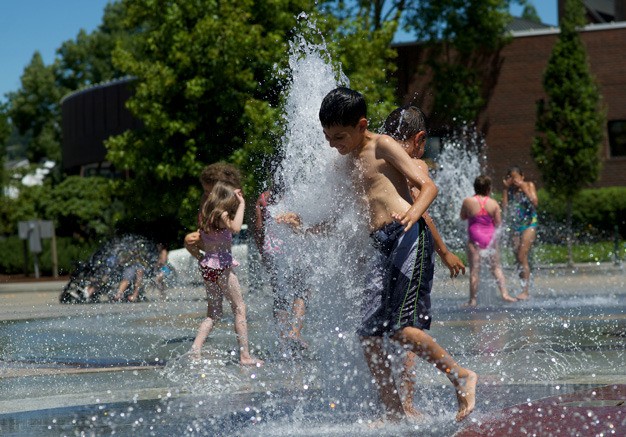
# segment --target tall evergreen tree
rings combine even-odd
[[[598,88],[591,74],[585,48],[578,32],[585,23],[584,9],[582,0],[567,0],[561,27],[561,32],[550,57],[543,78],[543,84],[547,99],[540,100],[537,105],[536,129],[539,133],[534,140],[531,151],[546,187],[550,192],[565,199],[568,206],[567,237],[571,263],[571,234],[572,200],[581,189],[594,183],[598,178],[600,170],[599,152],[603,139],[603,127],[605,123],[605,116],[600,106],[600,96]]]
[[[18,130],[20,134],[26,136],[29,140],[27,156],[31,161],[37,161],[43,158],[47,158],[59,161],[61,157],[60,144],[60,109],[58,103],[63,91],[56,85],[53,66],[46,66],[39,52],[35,52],[29,64],[25,69],[21,77],[21,87],[17,92],[7,94],[9,101],[9,115],[13,124]]]

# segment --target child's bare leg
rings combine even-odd
[[[445,374],[454,386],[456,390],[458,405],[458,411],[456,416],[457,422],[468,416],[473,411],[475,404],[475,392],[477,380],[477,375],[472,371],[462,367],[429,335],[422,330],[412,327],[406,327],[395,333],[393,338],[405,345],[409,346],[413,352],[430,363],[434,365]]]
[[[306,309],[305,299],[298,297],[296,297],[293,302],[292,307],[292,313],[291,328],[288,334],[288,338],[292,339],[298,342],[301,347],[306,348],[308,347],[308,344],[301,339],[301,332],[304,322],[304,317]]]
[[[414,401],[415,376],[414,369],[417,355],[408,349],[405,353],[401,377],[400,390],[400,395],[404,412],[408,417],[417,418],[422,417],[422,414],[415,408]]]
[[[536,231],[534,227],[527,228],[529,229],[524,230],[520,238],[519,247],[517,251],[517,260],[521,268],[520,277],[523,284],[523,291],[516,297],[519,299],[524,300],[529,298],[530,267],[528,258],[531,247],[536,237]]]
[[[480,254],[479,250],[477,246],[471,242],[468,242],[467,250],[468,256],[468,260],[470,272],[470,293],[469,300],[466,306],[475,307],[477,304],[477,293],[479,280],[480,268]]]
[[[223,292],[217,284],[210,281],[205,281],[205,287],[207,299],[207,315],[217,321],[221,319],[223,315],[223,307],[222,303],[223,299]]]
[[[496,280],[503,300],[510,302],[515,302],[518,300],[514,297],[510,296],[507,290],[505,277],[501,266],[498,248],[496,247],[490,261],[491,265],[491,272]]]
[[[224,293],[231,305],[235,320],[234,327],[239,345],[240,361],[241,365],[262,365],[263,361],[255,358],[250,355],[249,349],[246,310],[238,280],[230,268],[225,270],[218,280],[220,286],[224,288]]]
[[[215,292],[212,287],[210,291],[208,286],[207,289],[207,296],[209,307],[209,312],[214,319],[217,320],[221,319],[223,315],[222,294],[221,292]],[[198,260],[202,259],[200,232],[196,231],[186,235],[184,239],[184,247],[192,256]]]
[[[274,317],[278,326],[279,332],[279,338],[284,341],[287,335],[286,332],[288,330],[289,322],[289,312],[285,310],[281,309],[274,309]]]
[[[212,329],[214,325],[213,319],[208,315],[201,323],[191,348],[191,353],[194,358],[200,358],[202,346],[206,340]]]
[[[112,299],[114,301],[120,301],[124,296],[124,294],[127,289],[130,285],[130,281],[126,280],[128,279],[123,279],[120,283],[118,287],[118,289],[115,295]]]
[[[400,396],[395,386],[392,371],[392,367],[383,348],[383,337],[362,337],[361,342],[366,360],[371,373],[374,377],[379,396],[385,408],[384,418],[388,420],[398,420],[404,416],[404,410]]]

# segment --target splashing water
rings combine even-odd
[[[466,223],[461,220],[459,216],[463,199],[474,194],[473,184],[475,178],[481,174],[480,151],[484,145],[482,139],[474,129],[466,126],[444,140],[441,154],[436,158],[437,168],[433,175],[434,180],[439,189],[439,193],[429,210],[443,239],[450,248],[456,250],[463,248],[467,238]]]
[[[315,350],[321,362],[304,380],[293,381],[300,387],[320,387],[327,392],[323,396],[329,403],[342,404],[341,396],[351,396],[357,384],[351,375],[365,376],[363,359],[354,335],[360,299],[360,270],[358,262],[368,245],[368,232],[366,215],[358,208],[352,183],[349,158],[341,156],[326,143],[318,117],[318,112],[324,96],[337,86],[348,84],[344,75],[333,70],[324,44],[312,44],[299,35],[291,44],[289,62],[291,81],[286,91],[284,110],[285,134],[283,138],[283,158],[275,178],[275,186],[280,186],[280,200],[269,209],[273,218],[288,212],[296,213],[301,218],[303,230],[323,224],[324,232],[295,232],[286,225],[270,221],[267,229],[283,243],[282,249],[287,256],[281,257],[283,271],[304,275],[306,286],[312,293],[306,316],[307,332],[313,333]]]

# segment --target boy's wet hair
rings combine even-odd
[[[323,127],[340,126],[356,126],[361,118],[366,118],[367,114],[367,107],[364,97],[358,92],[345,87],[338,87],[327,94],[322,102],[319,113],[319,118]]]
[[[391,112],[385,121],[383,128],[383,133],[390,136],[398,141],[406,141],[408,140],[421,131],[426,131],[426,126],[425,117],[423,113],[418,107],[410,105],[405,105]]]
[[[204,168],[200,176],[200,182],[209,185],[213,185],[218,182],[222,182],[235,188],[240,189],[241,187],[241,173],[234,165],[220,162],[208,165]]]
[[[474,190],[477,195],[487,196],[491,190],[492,182],[490,177],[485,175],[480,175],[475,178],[474,185]]]

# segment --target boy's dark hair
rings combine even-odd
[[[383,128],[383,133],[388,135],[398,141],[406,141],[421,131],[426,131],[426,126],[425,117],[423,113],[418,107],[410,105],[405,105],[391,112],[385,121]]]
[[[320,121],[323,127],[340,126],[356,126],[361,118],[366,118],[367,114],[367,109],[364,97],[358,92],[345,87],[338,87],[327,94],[324,98],[320,107],[319,116]]]
[[[205,184],[214,185],[219,181],[241,190],[241,173],[236,167],[231,164],[220,162],[208,165],[204,168],[200,176],[200,182]]]
[[[492,182],[490,177],[485,175],[480,175],[475,178],[474,185],[475,194],[483,196],[487,196],[491,190]]]

